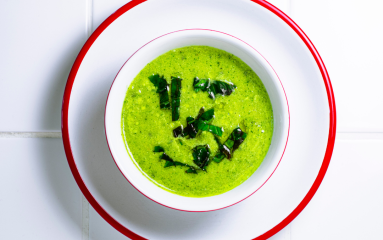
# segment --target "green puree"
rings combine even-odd
[[[258,76],[239,58],[222,50],[205,46],[190,46],[169,51],[147,64],[135,78],[127,90],[122,113],[122,129],[123,139],[133,155],[135,163],[148,178],[159,186],[171,192],[188,197],[205,197],[221,194],[234,188],[242,183],[251,176],[260,165],[270,146],[273,130],[273,113],[271,103],[265,88]],[[211,158],[217,153],[218,146],[211,133],[203,131],[194,139],[174,138],[172,130],[181,125],[186,126],[186,116],[196,117],[201,107],[208,109],[215,108],[215,117],[211,124],[224,128],[224,132],[220,139],[223,144],[234,129],[239,126],[247,134],[247,138],[234,153],[231,161],[226,158],[219,163],[211,161],[205,172],[197,170],[198,174],[185,173],[187,167],[180,166],[164,168],[165,161],[159,159],[162,153],[153,153],[154,146],[162,146],[167,154],[175,161],[181,162],[199,168],[193,163],[192,150],[195,146],[209,144],[211,151]],[[173,122],[171,110],[159,108],[159,95],[148,77],[154,74],[164,75],[169,85],[172,76],[182,78],[180,116],[179,121]],[[237,86],[234,92],[229,96],[216,95],[216,101],[209,98],[207,92],[194,93],[193,80],[196,76],[202,79],[220,80],[231,82]]]

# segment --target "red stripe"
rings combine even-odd
[[[133,0],[123,6],[105,20],[94,32],[82,48],[73,65],[67,81],[63,98],[62,111],[62,127],[63,143],[69,166],[78,185],[84,195],[92,206],[106,221],[123,234],[132,239],[145,239],[125,227],[108,214],[96,200],[89,191],[81,177],[74,160],[70,144],[68,125],[68,114],[71,91],[79,68],[86,54],[94,42],[103,31],[113,22],[124,13],[147,0]],[[323,162],[318,175],[314,183],[307,194],[297,208],[280,223],[265,233],[254,239],[266,239],[274,235],[286,226],[305,208],[312,198],[319,187],[324,177],[330,162],[335,140],[336,126],[336,112],[334,96],[329,76],[322,60],[316,49],[309,39],[293,20],[281,11],[271,4],[263,0],[251,0],[255,3],[259,4],[272,12],[289,25],[298,35],[307,46],[314,58],[321,72],[327,92],[330,112],[329,117],[329,132],[327,148]]]

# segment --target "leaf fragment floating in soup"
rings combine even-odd
[[[197,172],[194,168],[194,167],[187,164],[176,161],[175,161],[169,156],[165,153],[163,148],[160,146],[156,146],[154,152],[164,152],[160,155],[160,159],[166,161],[164,167],[165,168],[171,167],[172,166],[176,167],[177,166],[188,167],[190,168],[185,171],[187,173],[197,173]]]
[[[176,121],[179,119],[180,113],[180,106],[181,88],[181,83],[182,79],[177,77],[171,77],[171,99],[172,117],[172,121]]]
[[[160,108],[163,109],[170,109],[170,103],[168,91],[168,85],[166,80],[158,74],[154,75],[152,75],[148,77],[149,79],[157,89],[156,93],[159,93],[160,101]]]
[[[193,84],[194,90],[196,93],[200,91],[204,92],[207,91],[210,98],[214,100],[215,99],[217,94],[221,94],[223,96],[228,96],[237,88],[234,84],[227,82],[215,80],[216,81],[212,81],[209,79],[200,79],[196,77],[195,76]]]
[[[164,152],[164,148],[160,146],[155,146],[154,149],[153,153],[154,152]]]
[[[207,167],[210,161],[210,150],[208,145],[200,145],[202,146],[198,146],[193,149],[193,154],[194,162],[201,170],[206,171],[206,167]]]
[[[235,128],[223,145],[223,149],[222,151],[226,156],[229,160],[231,159],[234,151],[239,148],[240,144],[246,139],[247,135],[247,134],[240,129],[240,127],[236,127],[238,128]]]
[[[214,118],[214,108],[211,109],[205,112],[203,106],[200,110],[198,115],[196,119],[189,117],[186,118],[187,123],[187,127],[182,130],[182,127],[177,127],[177,128],[173,130],[173,136],[176,137],[180,136],[183,137],[189,136],[191,138],[195,138],[200,130],[202,131],[206,131],[210,132],[215,135],[220,136],[222,136],[223,132],[223,128],[219,127],[209,124]]]

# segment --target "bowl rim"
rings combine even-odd
[[[264,186],[274,173],[278,167],[283,157],[288,143],[290,130],[290,113],[288,100],[287,95],[281,80],[275,70],[269,62],[259,51],[249,44],[241,39],[230,34],[220,31],[211,29],[201,28],[190,28],[184,29],[177,30],[163,34],[149,41],[140,47],[135,51],[132,54],[124,63],[117,73],[110,87],[106,100],[104,115],[104,128],[105,136],[108,148],[114,162],[117,167],[126,180],[139,192],[144,196],[154,202],[168,208],[180,211],[189,212],[209,212],[227,208],[231,206],[235,205],[243,201],[251,196],[256,192],[263,186]],[[286,104],[287,116],[287,132],[285,138],[284,143],[283,150],[278,161],[270,175],[267,177],[261,185],[248,195],[240,200],[226,206],[218,208],[205,210],[189,210],[177,208],[167,205],[156,200],[141,191],[138,187],[134,185],[124,173],[121,169],[114,156],[111,149],[108,137],[106,124],[107,112],[107,108],[110,94],[115,82],[121,71],[125,66],[128,61],[139,51],[146,46],[156,40],[165,36],[176,33],[184,32],[186,31],[205,31],[223,34],[230,37],[234,38],[250,47],[254,51],[265,61],[272,70],[278,80],[280,85],[283,92],[284,98]],[[139,169],[136,163],[135,163],[137,170],[143,174],[142,170]],[[130,158],[134,157],[128,153]],[[158,185],[154,183],[149,179],[153,184]],[[132,159],[129,160],[133,161]],[[247,181],[248,179],[244,180]]]

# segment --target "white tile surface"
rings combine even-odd
[[[86,40],[85,23],[86,17],[85,0],[67,0],[63,1],[39,0],[30,1],[26,0],[11,1],[3,0],[0,4],[0,70],[0,110],[1,114],[0,121],[0,131],[41,131],[60,130],[61,120],[61,105],[64,88],[69,71],[80,49]]]
[[[289,15],[290,13],[290,1],[292,0],[268,0],[268,2],[269,2],[281,10],[285,13]]]
[[[62,139],[34,138],[13,138],[11,139],[0,139],[0,230],[0,239],[24,240],[27,239],[64,239],[81,240],[81,193],[75,182],[68,166],[62,145]]]
[[[109,1],[101,0],[93,0],[93,21],[92,26],[93,24],[93,30],[95,30],[104,20],[121,7],[127,3],[131,1],[127,0],[107,0]]]
[[[130,239],[125,236],[119,232],[108,223],[90,206],[89,211],[89,239],[92,240],[103,240],[108,239],[119,240],[123,240]]]
[[[90,240],[100,240],[109,239],[118,240],[122,240],[129,239],[126,237],[111,226],[91,207],[90,206],[89,216],[90,222],[89,226],[90,234]],[[291,240],[290,235],[290,225],[288,225],[288,226],[272,237],[268,239],[272,240]]]
[[[127,0],[107,0],[109,1],[101,0],[93,0],[93,30],[97,28],[102,22],[114,12],[122,6],[127,3],[131,1]],[[290,0],[270,0],[267,2],[269,2],[277,7],[286,13],[289,14],[290,10]],[[182,0],[185,1],[193,1],[191,0]]]
[[[336,144],[332,160],[326,176],[321,186],[313,199],[306,208],[291,224],[291,232],[292,240],[336,240],[343,239],[352,240],[369,239],[373,240],[378,239],[383,239],[383,234],[382,230],[383,222],[383,138],[373,140],[339,140],[338,138]],[[348,137],[341,137],[344,139]]]
[[[338,114],[338,131],[383,131],[383,110],[383,96],[381,92],[383,85],[381,70],[383,63],[383,30],[383,16],[381,12],[383,8],[383,1],[375,0],[367,0],[363,1],[351,0],[292,0],[292,17],[307,34],[319,51],[328,69],[334,88]]]

